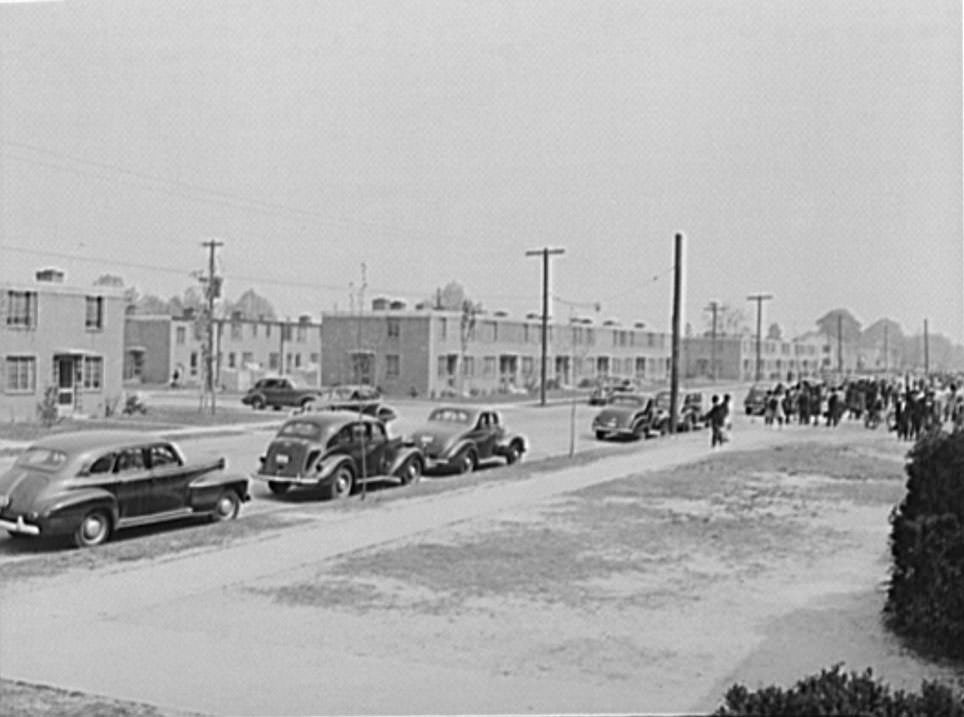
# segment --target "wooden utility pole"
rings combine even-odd
[[[924,322],[924,370],[925,378],[929,376],[929,344],[928,321],[925,317]]]
[[[773,298],[772,294],[755,294],[747,297],[747,300],[757,302],[756,356],[755,381],[760,382],[762,375],[762,359],[761,352],[762,330],[762,302]]]
[[[838,374],[843,374],[843,364],[842,341],[842,314],[838,314],[837,319],[837,335],[838,357]]]
[[[549,274],[549,256],[564,254],[565,249],[556,249],[542,248],[544,249],[526,251],[524,256],[541,256],[543,261],[543,283],[541,329],[541,362],[540,385],[540,405],[545,406],[546,402],[547,337],[548,329],[548,296]]]
[[[885,322],[884,327],[884,373],[886,374],[888,370],[889,357],[888,354],[888,326]]]
[[[208,273],[206,285],[207,305],[207,328],[206,387],[211,397],[211,415],[216,414],[216,394],[213,370],[214,362],[214,301],[220,294],[220,278],[215,277],[215,250],[224,245],[221,241],[211,239],[201,244],[209,249]]]
[[[711,377],[713,381],[717,381],[717,346],[716,342],[717,336],[717,320],[720,303],[714,300],[710,302],[706,309],[712,312],[711,347]]]
[[[672,320],[671,391],[669,426],[669,432],[674,435],[677,427],[678,415],[680,335],[680,315],[682,268],[682,254],[683,236],[680,232],[675,237],[674,260],[674,278]]]

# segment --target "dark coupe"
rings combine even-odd
[[[282,495],[293,487],[308,487],[320,490],[326,498],[345,498],[364,483],[394,479],[404,485],[418,481],[425,463],[421,450],[403,443],[402,439],[389,437],[384,422],[375,417],[348,411],[323,410],[293,417],[286,421],[268,447],[254,478],[267,483],[273,494]]]
[[[194,462],[187,461],[177,444],[143,432],[115,431],[86,431],[51,436],[29,446],[8,471],[0,477],[0,527],[14,536],[71,536],[78,547],[87,547],[105,542],[115,530],[198,514],[206,515],[215,520],[233,519],[238,515],[241,503],[249,499],[247,477],[224,474],[224,458]]]
[[[513,464],[521,458],[528,446],[525,437],[507,430],[499,413],[492,409],[460,406],[448,406],[434,409],[429,415],[426,423],[412,433],[412,441],[425,455],[427,469],[452,470],[462,473],[471,472],[483,461],[496,457],[502,457],[507,464]]]
[[[607,407],[601,410],[593,420],[592,428],[597,439],[603,439],[617,437],[646,438],[657,430],[657,411],[654,400],[651,396],[643,394],[615,394]]]

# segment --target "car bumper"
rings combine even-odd
[[[27,523],[23,520],[23,516],[18,516],[15,521],[4,519],[0,519],[0,528],[11,532],[36,536],[40,534],[40,530],[39,526]]]
[[[609,436],[631,436],[635,435],[633,429],[628,426],[617,426],[599,425],[593,427],[593,432],[603,433]]]
[[[278,476],[258,473],[254,473],[249,476],[254,480],[266,482],[302,486],[317,486],[321,484],[326,480],[327,476],[324,478],[296,476]]]

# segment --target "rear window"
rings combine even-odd
[[[42,448],[29,448],[16,460],[16,465],[37,469],[50,470],[55,470],[67,462],[67,455],[64,451]]]
[[[315,424],[308,421],[293,421],[284,425],[277,436],[290,436],[318,440],[320,436],[320,428]]]

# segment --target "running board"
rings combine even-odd
[[[119,529],[149,524],[171,520],[197,514],[193,509],[187,507],[155,514],[118,519],[116,527]]]

